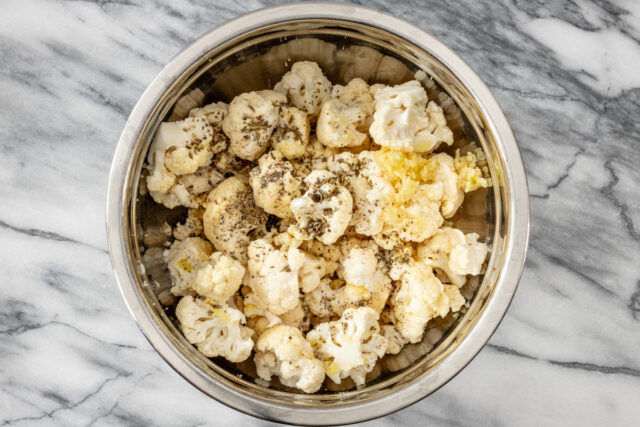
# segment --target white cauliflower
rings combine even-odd
[[[375,91],[375,110],[373,122],[369,130],[372,137],[377,144],[397,150],[408,152],[430,152],[443,142],[450,146],[453,142],[453,134],[447,126],[442,109],[433,102],[427,103],[427,93],[418,81],[413,80],[397,86],[380,88]]]
[[[213,248],[210,243],[198,237],[190,237],[183,240],[178,240],[174,241],[170,248],[164,252],[164,258],[167,263],[172,283],[171,291],[175,296],[192,295],[194,292],[192,285],[196,282],[197,275],[200,267],[207,261],[213,252]]]
[[[277,315],[284,313],[294,308],[298,303],[300,298],[298,273],[305,261],[304,253],[293,246],[287,252],[275,248],[271,243],[264,239],[259,239],[251,242],[248,251],[248,270],[249,276],[247,284],[255,296],[256,305]]]
[[[421,340],[426,326],[429,321],[437,316],[444,317],[450,312],[458,312],[465,301],[457,287],[450,285],[443,285],[433,273],[432,268],[423,262],[412,262],[407,267],[401,277],[400,287],[390,300],[395,327],[404,337],[412,343],[416,343]]]
[[[387,339],[387,343],[386,354],[398,354],[401,350],[404,345],[408,343],[408,340],[392,325],[388,324],[381,326],[381,334]]]
[[[169,208],[176,207],[177,200],[190,198],[184,195],[186,188],[182,187],[174,189],[178,177],[182,175],[193,174],[200,168],[209,165],[213,156],[211,145],[213,130],[204,117],[190,118],[181,121],[161,123],[157,131],[149,151],[148,158],[150,174],[147,178],[147,188],[154,199],[159,203],[163,204],[167,203]],[[168,195],[172,190],[176,191],[177,195]]]
[[[366,122],[367,114],[357,107],[349,107],[338,100],[332,98],[323,103],[317,124],[316,129],[318,141],[327,146],[332,147],[356,147],[362,145],[369,139],[366,130]]]
[[[314,237],[326,244],[331,244],[337,241],[343,234],[349,224],[352,214],[353,201],[350,192],[339,184],[336,175],[326,171],[314,171],[303,180],[309,189],[301,197],[295,199],[289,204],[297,223],[293,231],[306,240]]]
[[[307,114],[313,122],[318,117],[321,107],[325,100],[329,98],[331,93],[331,84],[325,76],[317,63],[308,61],[301,61],[293,64],[290,71],[285,74],[280,81],[275,85],[274,90],[287,96],[290,101],[293,105]]]
[[[231,298],[239,288],[245,273],[245,269],[242,264],[230,257],[220,252],[214,252],[205,263],[198,268],[192,287],[198,294],[206,298],[209,303],[221,305]]]
[[[224,120],[222,127],[225,133],[229,138],[231,151],[238,157],[249,160],[256,160],[266,149],[279,121],[281,105],[286,103],[286,97],[274,91],[264,90],[264,91],[244,93],[235,97],[230,103],[228,115]]]
[[[342,261],[342,275],[345,285],[336,290],[331,305],[333,312],[341,315],[347,308],[367,306],[380,313],[383,309],[391,291],[391,280],[388,275],[382,272],[385,263],[378,259],[378,248],[374,246],[353,247]]]
[[[198,169],[195,173],[191,174],[181,175],[177,177],[174,184],[170,189],[163,193],[159,192],[151,192],[152,196],[156,202],[160,203],[171,209],[177,206],[183,206],[191,208],[197,208],[202,206],[206,201],[207,195],[211,191],[224,179],[222,174],[209,165]]]
[[[306,147],[309,141],[310,127],[309,121],[307,115],[300,110],[294,107],[287,107],[283,106],[280,110],[280,116],[278,124],[271,137],[271,141],[274,149],[278,151],[287,159],[298,158],[304,155]]]
[[[225,150],[228,144],[228,138],[224,133],[222,129],[222,125],[228,114],[228,105],[222,102],[209,104],[201,108],[194,108],[189,113],[189,117],[205,117],[207,121],[211,126],[213,130],[211,145],[211,152],[214,154]]]
[[[226,303],[240,287],[245,271],[243,266],[232,258],[220,252],[213,252],[213,248],[210,243],[198,237],[189,237],[183,240],[176,240],[164,254],[169,270],[173,286],[170,291],[176,296],[193,295],[194,291],[201,296],[207,298],[207,302],[220,305]]]
[[[333,302],[335,298],[335,291],[330,287],[331,280],[325,277],[314,290],[305,294],[303,299],[306,306],[315,316],[322,317],[328,317],[334,315]]]
[[[253,347],[253,342],[251,338],[252,332],[249,328],[245,327],[245,317],[239,310],[228,307],[214,307],[199,299],[195,299],[191,296],[185,296],[179,302],[176,307],[175,313],[185,338],[192,344],[196,345],[197,349],[207,357],[214,357],[221,356],[234,363],[245,361],[250,355]]]
[[[359,78],[353,78],[346,86],[338,85],[334,85],[332,91],[332,98],[337,99],[346,106],[359,108],[366,116],[365,120],[366,132],[373,121],[374,105],[373,95],[369,86],[365,81]]]
[[[379,333],[378,314],[374,310],[368,307],[352,308],[345,310],[340,319],[336,321],[319,324],[307,334],[307,339],[314,351],[315,356],[324,363],[325,372],[335,383],[340,384],[342,378],[351,377],[357,386],[364,384],[366,374],[374,369],[377,359],[384,356],[387,346],[387,340]]]
[[[384,219],[383,212],[386,204],[385,198],[392,194],[393,189],[387,180],[383,177],[382,172],[373,158],[373,153],[369,151],[363,151],[357,155],[347,152],[334,155],[329,160],[327,169],[341,177],[346,186],[352,194],[355,207],[350,223],[357,233],[370,236],[380,233],[384,225]]]
[[[292,213],[289,207],[291,201],[301,195],[300,187],[301,183],[299,179],[293,175],[293,166],[277,151],[272,151],[260,157],[258,161],[258,166],[251,171],[249,182],[253,191],[253,195],[256,205],[269,213],[282,218],[292,217]]]
[[[266,330],[258,339],[256,345],[256,354],[254,359],[258,376],[262,379],[268,381],[275,375],[284,386],[297,388],[307,393],[312,393],[319,390],[325,377],[322,363],[314,357],[312,347],[305,339],[301,331],[297,328],[284,325],[278,325]]]
[[[487,244],[477,242],[479,236],[475,233],[465,234],[460,230],[449,227],[443,227],[427,240],[417,247],[417,258],[433,268],[444,272],[453,285],[460,287],[466,283],[467,275],[479,275],[483,264],[488,252]]]
[[[252,238],[252,234],[263,230],[267,220],[267,214],[261,209],[255,206],[252,191],[248,184],[235,177],[230,177],[221,183],[209,195],[203,219],[205,235],[214,245],[218,250],[226,252],[239,261],[245,261],[247,247]]]
[[[464,192],[457,183],[459,179],[454,164],[454,159],[446,153],[439,153],[430,157],[430,161],[434,163],[435,167],[431,175],[430,179],[434,182],[433,186],[442,188],[437,190],[441,192],[440,201],[441,205],[440,209],[444,218],[451,218],[462,204],[464,199]]]

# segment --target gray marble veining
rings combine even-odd
[[[402,2],[375,0],[359,2],[409,20],[438,37],[465,59],[491,87],[511,123],[525,160],[532,197],[531,245],[523,278],[509,313],[487,346],[462,373],[425,401],[368,425],[637,425],[640,419],[640,128],[640,2],[630,0]],[[198,35],[230,18],[276,2],[264,1],[107,0],[85,1],[4,0],[0,5],[0,267],[0,424],[16,426],[65,425],[265,425],[209,399],[174,373],[150,347],[127,312],[111,270],[104,232],[104,200],[111,157],[126,118],[142,91],[164,64]]]

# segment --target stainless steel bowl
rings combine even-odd
[[[418,401],[449,381],[480,351],[499,324],[515,292],[525,260],[529,222],[528,191],[523,165],[513,134],[497,102],[480,78],[454,53],[430,35],[408,23],[375,10],[343,4],[304,3],[273,7],[242,16],[208,32],[174,58],[158,75],[139,100],[129,118],[116,150],[110,175],[107,203],[107,231],[113,265],[124,299],[147,339],[177,372],[209,396],[242,412],[266,419],[301,424],[351,423],[382,416]],[[431,99],[438,99],[456,136],[455,148],[482,147],[494,187],[472,193],[453,223],[462,230],[478,232],[492,247],[485,273],[462,290],[471,302],[464,312],[433,323],[421,344],[408,346],[399,356],[389,356],[379,363],[365,388],[327,387],[311,396],[278,386],[264,387],[253,382],[251,367],[207,359],[183,338],[171,313],[158,300],[168,298],[160,267],[149,260],[150,246],[144,235],[157,221],[175,222],[179,213],[153,207],[139,187],[142,167],[152,137],[160,122],[182,118],[189,109],[212,100],[228,101],[238,93],[271,87],[296,60],[315,60],[334,83],[343,83],[354,77],[390,84],[400,83],[416,77],[423,83]]]

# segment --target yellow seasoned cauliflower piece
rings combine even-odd
[[[221,305],[231,298],[239,288],[245,273],[245,268],[236,260],[220,252],[215,252],[209,258],[206,263],[202,264],[198,270],[194,281],[192,287],[199,295],[206,298],[209,303]]]
[[[387,339],[387,343],[386,354],[398,354],[401,350],[404,345],[408,343],[408,341],[393,325],[387,324],[381,326],[381,334]]]
[[[260,308],[265,309],[274,314],[279,315],[292,309],[298,304],[300,296],[298,274],[305,260],[304,253],[293,246],[286,251],[277,249],[265,239],[259,239],[251,242],[248,251],[248,262],[247,266],[249,275],[247,284],[255,296],[256,305]]]
[[[374,99],[369,85],[363,80],[359,78],[353,78],[346,86],[338,85],[333,85],[331,97],[337,99],[343,104],[350,107],[358,107],[366,116],[364,123],[367,131],[373,121],[374,105]]]
[[[224,133],[222,129],[222,125],[228,114],[228,105],[222,102],[218,102],[209,104],[201,108],[194,108],[189,113],[189,117],[205,117],[207,121],[213,129],[213,135],[211,143],[211,152],[215,154],[225,150],[228,144],[228,138]]]
[[[266,150],[272,134],[277,126],[280,115],[280,106],[286,103],[286,97],[274,91],[265,90],[261,91],[244,93],[235,97],[230,103],[228,114],[223,123],[222,128],[224,132],[229,138],[231,151],[238,157],[249,160],[255,160]]]
[[[172,283],[171,291],[175,296],[191,295],[195,292],[191,286],[195,283],[198,272],[202,264],[206,263],[213,251],[212,245],[205,240],[198,237],[189,237],[182,241],[178,240],[174,241],[170,248],[164,252],[164,258],[167,263]]]
[[[374,141],[379,145],[406,152],[430,152],[443,142],[450,146],[453,142],[453,134],[447,126],[442,109],[432,101],[427,106],[427,93],[417,80],[413,80],[397,86],[380,88],[375,91],[375,111],[372,124],[369,130]]]
[[[250,355],[253,347],[253,342],[251,338],[252,333],[251,329],[245,327],[245,317],[239,310],[225,306],[219,307],[214,307],[199,299],[195,299],[191,296],[184,296],[179,302],[176,307],[175,313],[185,338],[192,344],[196,345],[197,349],[207,357],[214,357],[221,356],[234,363],[245,361]]]
[[[274,90],[287,96],[292,105],[305,112],[309,117],[311,121],[315,121],[319,114],[321,107],[325,100],[329,98],[331,93],[331,84],[325,76],[317,63],[308,61],[301,61],[293,64],[290,71],[284,74],[281,80],[275,85]]]
[[[258,339],[256,345],[256,354],[254,358],[258,376],[262,379],[268,381],[275,375],[284,386],[297,388],[307,393],[312,393],[319,390],[325,377],[322,363],[314,357],[311,346],[305,339],[301,331],[294,327],[283,325],[278,325],[266,330]]]
[[[301,184],[300,179],[293,175],[293,165],[285,159],[279,151],[271,151],[261,156],[258,162],[258,166],[251,171],[249,182],[253,191],[253,195],[256,205],[269,213],[282,218],[292,217],[292,213],[289,207],[291,201],[301,195],[300,186]]]
[[[387,340],[379,333],[378,314],[374,310],[368,307],[350,308],[344,311],[340,320],[319,324],[308,333],[306,339],[310,343],[316,357],[324,363],[325,372],[332,381],[339,384],[343,378],[351,377],[357,386],[364,384],[366,374],[373,369],[378,358],[384,356],[387,346]]]
[[[487,244],[478,242],[478,236],[475,232],[465,235],[462,231],[449,227],[443,227],[427,240],[418,246],[416,258],[435,269],[442,271],[454,286],[461,287],[466,283],[466,275],[480,275],[481,269],[488,252]]]
[[[311,173],[303,180],[309,189],[301,197],[295,199],[289,204],[297,223],[294,227],[294,233],[302,239],[307,240],[314,237],[325,244],[331,244],[337,241],[343,234],[349,224],[352,214],[353,201],[350,192],[344,187],[339,184],[336,176],[330,172],[317,170]]]
[[[428,185],[422,185],[418,189],[412,196],[407,203],[401,206],[394,206],[390,209],[385,209],[385,222],[382,232],[373,236],[377,244],[386,249],[392,249],[403,244],[403,242],[409,241],[414,242],[420,242],[429,237],[443,224],[444,220],[440,212],[440,204],[437,195],[434,195],[433,188]]]
[[[148,156],[148,164],[149,173],[146,184],[151,196],[159,203],[163,204],[167,203],[169,208],[173,208],[182,200],[188,200],[186,188],[179,183],[176,186],[176,180],[180,175],[194,174],[199,168],[209,165],[213,155],[211,145],[213,130],[204,117],[197,117],[175,122],[165,122],[160,124],[150,148]],[[173,190],[177,191],[175,195],[168,195]]]
[[[218,250],[226,252],[241,262],[246,261],[246,251],[253,234],[264,229],[267,219],[267,214],[261,209],[255,206],[252,192],[250,186],[236,177],[230,177],[223,181],[209,194],[203,219],[205,235],[214,245]]]
[[[465,301],[457,287],[450,285],[443,285],[433,273],[432,268],[423,262],[412,262],[406,268],[400,279],[400,287],[390,300],[395,327],[404,337],[412,343],[416,343],[421,340],[426,326],[429,321],[437,316],[444,317],[451,311],[455,312],[460,310]]]
[[[393,193],[393,186],[383,177],[382,172],[374,160],[373,152],[363,151],[357,155],[347,152],[334,155],[328,160],[328,169],[340,177],[352,194],[355,207],[350,223],[357,233],[370,236],[380,233],[384,225],[384,210],[387,203],[386,201]]]
[[[458,185],[460,189],[466,193],[473,191],[480,188],[485,188],[489,186],[489,180],[483,177],[482,170],[477,165],[477,158],[475,154],[471,152],[467,152],[463,157],[460,153],[460,150],[456,150],[454,162],[456,172],[458,176]],[[480,155],[484,155],[481,151]]]
[[[323,103],[316,127],[318,141],[327,146],[332,147],[356,147],[362,145],[369,139],[366,130],[366,121],[367,115],[360,108],[347,106],[338,100],[332,98]]]
[[[271,137],[271,141],[273,148],[281,153],[285,158],[290,159],[302,157],[304,155],[306,147],[309,141],[310,127],[309,121],[307,115],[302,111],[294,107],[281,106],[280,115],[278,124]]]

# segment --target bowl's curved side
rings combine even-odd
[[[112,263],[121,292],[132,315],[149,341],[160,354],[177,372],[202,391],[225,404],[253,416],[290,423],[319,424],[333,423],[340,424],[356,422],[378,417],[410,405],[437,389],[456,375],[482,349],[497,327],[505,313],[515,292],[524,265],[529,231],[529,200],[525,171],[514,136],[504,115],[496,100],[487,87],[465,62],[439,41],[419,28],[397,18],[371,9],[345,4],[321,3],[306,3],[280,6],[260,10],[232,20],[202,36],[173,59],[158,75],[143,94],[128,119],[115,152],[110,173],[107,200],[107,234]],[[127,189],[133,168],[130,162],[139,148],[140,136],[164,93],[191,67],[214,47],[248,31],[272,24],[298,19],[332,19],[372,25],[407,40],[428,52],[455,75],[469,91],[492,133],[502,160],[501,172],[506,186],[502,203],[507,211],[505,237],[505,257],[510,260],[500,272],[492,295],[479,319],[459,344],[454,352],[418,380],[380,398],[347,406],[331,406],[329,419],[327,409],[307,406],[294,407],[266,400],[259,401],[242,393],[224,380],[215,381],[173,344],[149,310],[139,289],[127,243],[127,239],[131,232],[127,225],[126,215],[133,196]]]

